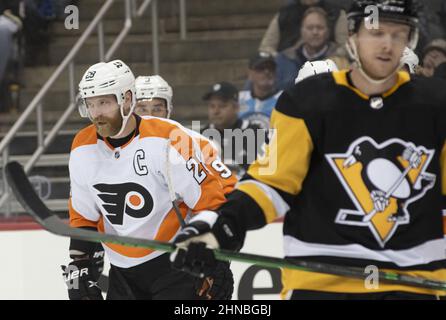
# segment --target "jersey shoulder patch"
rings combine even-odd
[[[80,147],[87,145],[96,144],[97,142],[97,132],[95,126],[92,124],[78,132],[75,137],[72,144],[71,151],[72,151],[77,148]]]
[[[156,137],[168,139],[171,135],[172,131],[176,129],[180,130],[185,131],[181,125],[181,124],[169,119],[163,119],[155,117],[148,118],[142,118],[139,129],[140,135],[141,138],[150,137]]]

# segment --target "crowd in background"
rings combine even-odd
[[[348,68],[352,62],[344,46],[348,38],[346,12],[352,0],[286,0],[284,4],[273,17],[259,45],[258,52],[254,53],[248,64],[245,87],[238,94],[238,119],[261,115],[269,116],[281,92],[293,85],[298,71],[305,62],[330,58],[335,62],[339,69]],[[13,102],[8,101],[8,93],[13,85],[21,81],[18,72],[20,63],[31,65],[36,61],[35,56],[43,50],[38,46],[49,38],[48,27],[52,20],[62,17],[65,5],[77,2],[72,0],[3,0],[0,5],[0,66],[0,112],[9,110]],[[420,38],[416,53],[421,60],[417,73],[423,76],[431,76],[446,77],[446,1],[436,0],[420,0]]]
[[[47,64],[41,59],[42,53],[46,50],[50,35],[49,28],[51,22],[57,19],[63,19],[65,5],[74,4],[78,0],[0,0],[0,7],[0,112],[6,112],[17,107],[17,101],[14,101],[14,92],[22,85],[24,81],[21,77],[21,73],[24,65],[31,66],[38,64]]]
[[[252,122],[261,127],[268,127],[268,121],[272,111],[282,91],[287,89],[294,85],[297,74],[303,65],[308,61],[330,59],[336,64],[338,69],[348,68],[353,62],[346,49],[345,44],[348,39],[347,12],[352,0],[289,0],[272,19],[259,46],[258,50],[249,61],[246,84],[235,100],[233,93],[226,95],[216,89],[212,99],[205,99],[208,105],[210,127],[215,126],[220,130],[240,128],[245,120],[245,127],[253,127]],[[419,66],[411,66],[408,70],[421,76],[446,78],[446,1],[436,0],[420,1],[420,26],[419,43],[414,53],[418,56]],[[231,92],[237,89],[229,83],[215,84],[213,88],[224,88]]]
[[[294,85],[295,79],[301,67],[308,61],[330,59],[334,61],[339,69],[348,68],[352,62],[345,47],[345,43],[348,39],[347,12],[352,0],[288,0],[273,17],[263,37],[258,49],[249,62],[246,82],[244,88],[238,93],[238,117],[226,126],[230,128],[239,120],[249,118],[254,115],[263,114],[268,118],[281,92]],[[415,52],[421,62],[414,72],[421,76],[446,78],[446,1],[436,0],[420,1],[420,36],[418,45]]]

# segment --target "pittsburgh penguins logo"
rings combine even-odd
[[[416,146],[410,142],[406,142],[396,138],[388,140],[378,145],[371,137],[362,137],[352,143],[346,153],[325,155],[327,159],[355,206],[357,210],[340,209],[336,218],[336,223],[355,226],[368,227],[382,248],[389,241],[399,226],[410,222],[410,214],[408,209],[410,204],[422,198],[435,184],[436,176],[425,171],[434,156],[435,150],[429,150],[422,146]]]
[[[98,184],[94,185],[94,188],[99,191],[98,196],[103,202],[102,207],[107,212],[106,217],[113,225],[122,225],[124,221],[124,216],[125,214],[133,218],[143,218],[149,215],[153,208],[153,199],[150,193],[141,185],[134,183],[124,183],[120,184]]]

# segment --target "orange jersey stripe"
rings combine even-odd
[[[446,216],[443,216],[443,221],[444,233],[446,236]]]
[[[72,207],[71,198],[70,198],[68,203],[69,213],[69,217],[70,221],[69,222],[70,226],[75,228],[84,227],[92,227],[96,228],[98,224],[97,222],[92,221],[88,220],[85,218],[80,214]]]

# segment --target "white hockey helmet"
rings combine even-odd
[[[79,84],[79,93],[84,102],[80,105],[79,110],[82,117],[90,117],[86,106],[85,99],[92,97],[104,95],[114,95],[120,108],[120,112],[123,120],[121,129],[116,136],[121,134],[124,129],[129,118],[133,112],[136,102],[135,78],[130,68],[121,60],[115,60],[110,62],[101,62],[91,66],[84,74]],[[124,114],[124,109],[125,95],[129,90],[132,94],[132,99],[131,108],[128,114]]]
[[[317,75],[318,74],[331,72],[336,71],[338,71],[337,65],[330,59],[325,59],[327,60],[311,61],[307,61],[301,68],[295,81],[296,84],[305,79],[311,76]]]
[[[136,90],[136,100],[151,100],[155,98],[162,99],[166,100],[167,110],[167,118],[169,118],[173,108],[172,100],[173,94],[173,90],[169,85],[161,76],[157,75],[151,76],[141,76],[137,77],[135,82]]]
[[[401,60],[401,64],[402,66],[407,65],[409,69],[411,74],[415,73],[417,68],[419,64],[419,58],[415,53],[415,52],[408,47],[406,47],[403,53]]]

